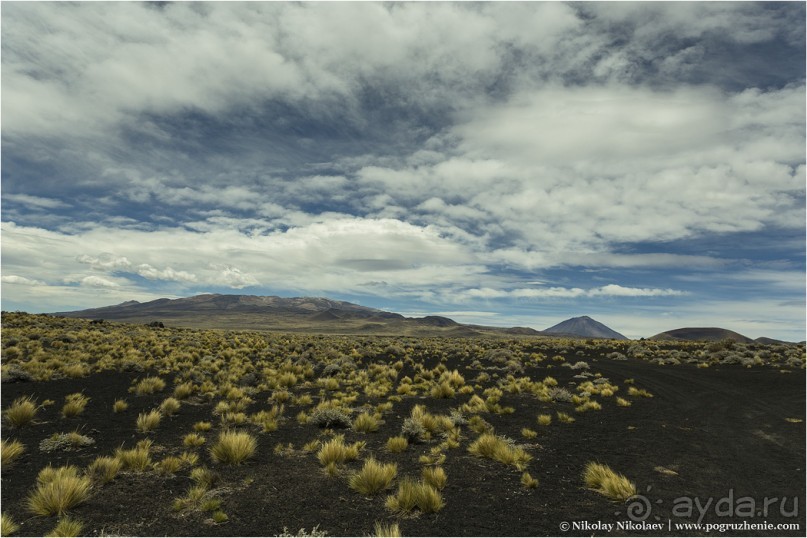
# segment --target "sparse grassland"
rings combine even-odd
[[[778,477],[777,490],[793,496],[803,479],[786,472],[779,460],[746,457],[741,450],[725,461],[697,447],[744,446],[740,408],[764,393],[767,407],[753,408],[766,421],[744,434],[800,455],[803,430],[803,391],[794,373],[803,367],[803,346],[738,344],[730,348],[697,344],[557,339],[527,337],[417,338],[173,329],[3,313],[3,359],[3,523],[17,521],[24,536],[56,532],[72,534],[66,516],[83,523],[80,533],[124,535],[175,535],[197,530],[204,535],[278,535],[286,525],[322,535],[400,535],[397,519],[411,535],[492,533],[528,535],[555,534],[557,522],[573,517],[577,508],[610,517],[615,511],[611,501],[630,497],[633,483],[665,494],[659,483],[710,493],[711,482],[700,476],[693,463],[710,465],[710,475],[728,483],[737,465],[754,470],[745,480],[762,492],[768,476]],[[704,425],[703,416],[647,415],[648,410],[675,409],[676,386],[663,377],[668,374],[716,387],[754,385],[747,398],[721,406],[735,422]],[[650,454],[676,471],[641,463],[626,469],[632,479],[594,467],[581,482],[582,469],[594,458],[612,459],[621,453]],[[714,395],[704,390],[686,395],[707,410]],[[72,480],[73,489],[51,485]],[[602,494],[591,495],[581,484]]]

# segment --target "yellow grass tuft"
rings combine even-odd
[[[397,465],[393,463],[389,464],[380,463],[372,457],[366,460],[364,465],[361,470],[352,475],[349,480],[349,487],[366,496],[372,496],[377,494],[383,490],[388,488],[397,474]]]
[[[400,538],[401,534],[400,529],[398,523],[384,524],[380,522],[376,522],[374,525],[374,536],[380,538]]]
[[[575,418],[566,413],[562,412],[557,412],[556,414],[559,422],[566,423],[571,423],[575,422]]]
[[[136,421],[136,429],[142,433],[147,433],[152,431],[158,427],[162,418],[162,413],[158,410],[153,410],[147,413],[140,413]]]
[[[128,407],[128,403],[124,400],[120,399],[117,399],[113,404],[113,412],[115,413],[119,413],[124,411],[129,408]]]
[[[3,513],[0,517],[0,536],[11,536],[15,534],[19,529],[19,527],[9,515]]]
[[[525,488],[532,489],[538,487],[539,481],[531,476],[529,472],[524,472],[521,477],[521,483]]]
[[[37,515],[46,516],[61,515],[71,508],[80,504],[87,500],[90,496],[91,482],[89,478],[84,476],[79,476],[76,467],[62,467],[57,469],[47,468],[40,473],[36,490],[30,494],[27,500],[28,510]]]
[[[439,466],[433,467],[424,467],[422,470],[422,477],[423,481],[439,490],[443,490],[447,482],[447,474],[443,468]]]
[[[639,397],[652,398],[653,396],[651,393],[644,389],[638,389],[632,386],[628,388],[628,394],[631,396]]]
[[[137,382],[134,387],[129,390],[137,395],[149,395],[162,391],[165,387],[165,381],[158,377],[147,377]]]
[[[11,406],[5,411],[4,416],[8,423],[14,427],[21,427],[30,423],[36,415],[37,409],[36,401],[31,396],[26,396],[15,399]]]
[[[82,413],[90,400],[88,397],[80,393],[75,393],[66,396],[65,400],[66,402],[62,409],[62,415],[66,418],[75,417]]]
[[[49,537],[75,537],[82,536],[83,524],[81,521],[66,516],[61,518],[60,518],[55,528],[49,533],[44,536]]]
[[[361,443],[356,443],[352,445],[345,445],[343,435],[338,435],[323,444],[317,454],[319,462],[324,466],[331,464],[342,464],[348,461],[352,461],[358,458]]]
[[[631,402],[630,401],[620,397],[617,397],[616,400],[617,405],[622,407],[626,407],[631,406]]]
[[[248,433],[239,431],[224,431],[219,434],[218,442],[210,449],[211,456],[217,463],[239,464],[254,456],[257,449],[257,439]]]
[[[87,468],[87,474],[95,480],[103,484],[110,482],[115,478],[123,465],[120,459],[107,456],[103,456],[96,458]]]
[[[150,443],[139,444],[136,448],[125,450],[121,448],[117,449],[114,456],[120,461],[124,469],[139,472],[143,472],[151,466],[150,451]]]
[[[0,443],[0,466],[4,467],[11,466],[25,451],[25,446],[20,442],[16,440],[10,441],[3,439]]]
[[[352,429],[359,432],[368,433],[377,431],[379,428],[379,420],[374,415],[364,412],[357,416],[352,425]]]
[[[406,437],[400,436],[395,436],[389,438],[386,443],[385,447],[387,452],[394,453],[399,453],[405,451],[408,447],[408,441]]]
[[[552,416],[547,414],[540,414],[542,415],[538,415],[537,420],[538,424],[542,426],[547,426],[551,424],[552,420]]]
[[[636,485],[626,477],[613,471],[611,468],[606,465],[593,462],[589,462],[586,467],[583,474],[584,482],[590,488],[594,489],[603,495],[614,500],[625,501],[636,494]]]
[[[171,416],[175,414],[179,410],[181,406],[181,402],[177,399],[173,397],[169,397],[162,402],[160,406],[160,410],[164,415]]]
[[[481,457],[492,459],[506,464],[514,466],[521,471],[532,458],[523,448],[515,446],[513,443],[501,437],[488,433],[483,434],[469,446],[468,451],[472,454]]]
[[[398,512],[407,512],[417,509],[424,513],[435,513],[443,508],[444,502],[439,490],[427,483],[420,481],[416,481],[409,477],[406,477],[400,481],[396,494],[387,497],[385,505],[388,509]]]

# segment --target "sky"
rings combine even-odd
[[[796,341],[805,339],[805,4],[800,2],[717,2],[265,3],[3,2],[2,9],[2,310],[53,312],[204,293],[330,297],[413,316],[440,314],[465,323],[544,329],[572,316],[588,315],[633,339],[680,327],[724,327],[754,338],[764,336]]]

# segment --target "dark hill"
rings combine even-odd
[[[559,335],[564,335],[591,338],[601,338],[627,340],[627,337],[611,329],[605,325],[587,316],[582,316],[566,320],[558,324],[543,331],[544,334]]]
[[[743,335],[727,329],[710,327],[706,328],[694,327],[696,328],[682,328],[663,332],[651,337],[650,340],[683,340],[709,342],[727,340],[731,340],[743,343],[751,343],[753,340]]]

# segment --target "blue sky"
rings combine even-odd
[[[632,338],[686,326],[721,326],[749,335],[803,340],[805,331],[805,16],[804,3],[258,3],[17,3],[3,3],[2,16],[2,309],[48,312],[208,292],[328,296],[411,315],[442,314],[464,322],[543,329],[575,315],[590,315]]]

